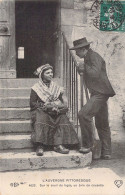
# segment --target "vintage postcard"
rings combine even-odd
[[[67,195],[125,195],[125,88],[125,0],[0,0],[0,195]]]

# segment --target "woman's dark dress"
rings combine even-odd
[[[46,145],[62,145],[67,144],[65,145],[74,144],[78,144],[79,142],[77,135],[75,131],[66,114],[52,115],[49,114],[42,110],[42,107],[41,109],[43,103],[39,97],[33,89],[31,89],[30,101],[31,115],[31,124],[33,132],[32,133],[31,138],[34,143],[38,143]]]

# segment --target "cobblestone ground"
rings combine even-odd
[[[112,159],[107,161],[108,160],[94,160],[91,165],[90,167],[93,168],[108,168],[118,175],[120,176],[118,177],[124,177],[125,179],[125,131],[123,128],[122,130],[116,131],[112,131]]]

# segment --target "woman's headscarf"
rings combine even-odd
[[[35,72],[33,73],[38,76],[38,74],[40,78],[40,74],[41,75],[43,71],[50,69],[54,70],[52,69],[54,68],[50,65],[48,64],[44,64],[46,65],[43,65],[37,68]]]
[[[38,68],[37,69],[35,72],[36,75],[39,75],[39,80],[32,88],[37,94],[43,102],[49,102],[57,100],[60,94],[63,93],[63,88],[58,86],[57,84],[52,81],[50,83],[49,89],[48,87],[43,81],[41,77],[41,76],[43,72],[44,71],[50,69],[54,70],[52,69],[54,68],[50,65],[48,64],[44,64],[46,65],[43,65]]]

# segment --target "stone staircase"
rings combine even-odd
[[[76,151],[72,151],[67,155],[59,154],[53,151],[46,151],[42,157],[35,156],[36,155],[31,142],[30,137],[31,130],[30,125],[30,116],[29,101],[30,89],[33,84],[38,80],[36,79],[1,79],[0,82],[0,171],[26,170],[30,170],[50,168],[64,168],[79,167],[83,167],[91,163],[92,157],[91,153],[84,155],[81,154]]]

